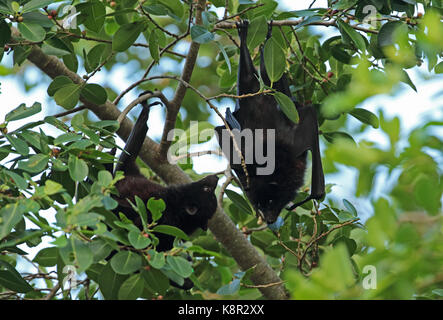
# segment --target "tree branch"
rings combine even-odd
[[[297,26],[305,20],[301,19],[299,20],[273,20],[272,23],[273,26]],[[306,26],[323,26],[327,27],[331,26],[338,27],[335,20],[330,20],[328,21],[322,20],[318,21],[314,21],[306,24]],[[223,21],[215,24],[215,28],[225,29],[229,29],[236,28],[235,22]],[[368,33],[378,34],[378,31],[376,30],[365,28],[355,25],[350,25],[353,29]]]
[[[172,142],[167,140],[167,136],[170,131],[175,128],[175,124],[178,113],[188,87],[186,87],[181,80],[177,87],[174,97],[170,103],[171,108],[167,110],[165,123],[159,149],[159,156],[162,158],[166,158],[166,154]],[[200,44],[196,42],[192,42],[189,49],[182,73],[181,78],[185,83],[189,83],[197,58]],[[204,11],[206,2],[202,0],[199,0],[197,4],[195,19],[195,25],[202,25],[202,12]],[[192,22],[190,18],[189,23]]]

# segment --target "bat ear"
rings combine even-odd
[[[209,175],[201,180],[204,184],[204,186],[208,186],[209,187],[213,190],[216,188],[219,178],[215,175]]]

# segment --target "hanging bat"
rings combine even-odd
[[[165,187],[150,180],[141,174],[135,162],[148,130],[147,121],[149,117],[150,107],[160,103],[155,102],[148,105],[146,101],[141,103],[143,108],[132,130],[114,171],[124,171],[125,178],[117,182],[116,187],[119,195],[115,197],[119,205],[113,212],[123,212],[138,228],[143,229],[141,218],[128,202],[128,200],[135,204],[135,196],[140,197],[145,204],[152,197],[165,200],[166,209],[157,223],[174,226],[182,230],[189,235],[199,228],[207,230],[209,220],[215,212],[217,207],[217,201],[214,193],[218,180],[217,175],[210,175],[196,182],[181,185]],[[160,243],[156,246],[157,251],[170,250],[173,246],[174,237],[164,234],[156,233]],[[148,211],[148,223],[152,222],[151,215]],[[109,166],[108,170],[113,171]]]
[[[318,127],[316,112],[312,106],[305,106],[295,101],[291,94],[286,74],[273,84],[273,89],[286,95],[292,99],[299,115],[299,124],[294,123],[285,115],[272,95],[267,94],[255,95],[237,100],[234,113],[227,109],[225,119],[230,128],[244,161],[245,166],[241,164],[241,160],[233,145],[233,140],[228,130],[223,126],[216,127],[218,141],[221,148],[238,178],[247,196],[258,214],[269,224],[274,223],[283,208],[296,197],[297,191],[303,184],[306,165],[307,151],[310,150],[312,155],[312,170],[311,193],[306,199],[291,206],[287,209],[292,210],[310,200],[322,198],[325,192],[324,177],[319,150]],[[259,75],[253,64],[247,45],[248,21],[242,21],[237,24],[240,41],[240,59],[238,67],[237,94],[242,95],[255,93],[260,90]],[[260,71],[261,79],[267,86],[271,85],[265,68],[262,48],[261,52]],[[266,41],[270,38],[272,28],[270,24]],[[269,163],[264,163],[264,153]],[[241,144],[243,138],[247,142]]]

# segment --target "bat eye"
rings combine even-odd
[[[267,202],[270,204],[274,203],[273,202],[273,200],[271,199]]]
[[[192,216],[196,214],[198,210],[199,209],[195,206],[186,206],[185,209],[188,214]]]
[[[203,189],[204,192],[211,192],[211,188],[208,186],[204,186]]]

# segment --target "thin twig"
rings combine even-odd
[[[232,181],[234,178],[230,170],[230,166],[227,166],[229,167],[225,170],[226,180],[221,187],[218,197],[218,206],[221,207],[223,206],[223,197],[226,189]]]
[[[67,116],[67,115],[81,111],[88,108],[85,105],[81,105],[77,107],[67,111],[52,115],[52,116],[57,118]]]
[[[207,150],[205,151],[199,151],[197,152],[189,153],[172,158],[172,162],[175,163],[176,163],[181,160],[187,158],[198,157],[206,155],[216,155],[220,156],[224,154],[219,150]]]
[[[297,26],[305,20],[301,19],[299,20],[272,20],[272,26]],[[314,21],[306,24],[305,26],[320,26],[331,27],[329,26],[338,27],[336,20],[326,21],[323,20],[319,21]],[[216,24],[215,27],[223,29],[231,29],[236,28],[235,23],[227,21],[223,21]],[[378,34],[378,31],[376,30],[360,27],[356,25],[350,25],[353,29],[368,33]]]
[[[218,21],[217,20],[217,24],[225,21],[233,19],[240,16],[249,11],[265,5],[262,3],[260,3],[246,8],[236,14],[235,14],[231,16],[227,16],[227,6],[226,8],[224,17]]]
[[[271,287],[277,285],[283,284],[285,282],[283,281],[279,281],[277,282],[271,283],[259,285],[254,285],[240,284],[244,287],[249,288],[266,288]]]
[[[51,290],[44,298],[41,299],[43,300],[50,300],[55,296],[57,292],[61,287],[59,282],[57,282],[57,283]]]

